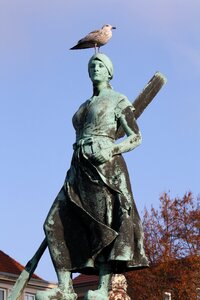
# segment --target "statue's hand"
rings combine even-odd
[[[100,164],[104,163],[108,161],[112,158],[113,154],[113,149],[111,146],[110,148],[102,149],[101,151],[94,153],[93,152],[92,159],[93,161],[97,163],[101,163]]]

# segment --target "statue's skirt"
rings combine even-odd
[[[141,221],[133,198],[128,174],[125,162],[122,155],[116,155],[110,161],[98,166],[82,154],[81,147],[75,150],[72,160],[71,166],[67,174],[64,184],[54,202],[48,215],[44,226],[49,246],[49,248],[55,268],[90,274],[98,274],[99,264],[108,262],[112,269],[113,273],[120,273],[135,269],[147,267],[148,263],[143,247],[143,231]]]

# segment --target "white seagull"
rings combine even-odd
[[[96,30],[91,32],[83,38],[77,42],[79,43],[73,47],[69,49],[72,50],[82,49],[91,48],[95,48],[95,54],[97,51],[97,47],[99,53],[99,48],[104,45],[109,41],[112,36],[112,29],[116,29],[117,28],[113,26],[108,24],[106,25],[104,25],[100,30]]]

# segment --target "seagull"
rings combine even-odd
[[[113,26],[108,24],[106,25],[104,25],[100,30],[96,30],[91,32],[83,38],[77,42],[79,43],[73,47],[69,49],[72,50],[82,49],[91,48],[95,48],[95,53],[97,53],[97,47],[99,53],[99,48],[104,45],[109,41],[112,36],[112,29],[116,29],[117,28]]]

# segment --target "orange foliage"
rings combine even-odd
[[[197,204],[198,200],[194,198],[191,192],[185,194],[183,198],[170,199],[169,195],[165,193],[160,197],[160,206],[158,210],[152,207],[149,213],[145,208],[143,223],[145,238],[145,245],[146,253],[150,262],[150,268],[143,270],[131,272],[126,274],[127,279],[129,286],[128,294],[135,300],[154,300],[163,299],[163,293],[169,291],[172,295],[172,299],[180,300],[189,300],[196,299],[196,289],[200,287],[200,211]]]

